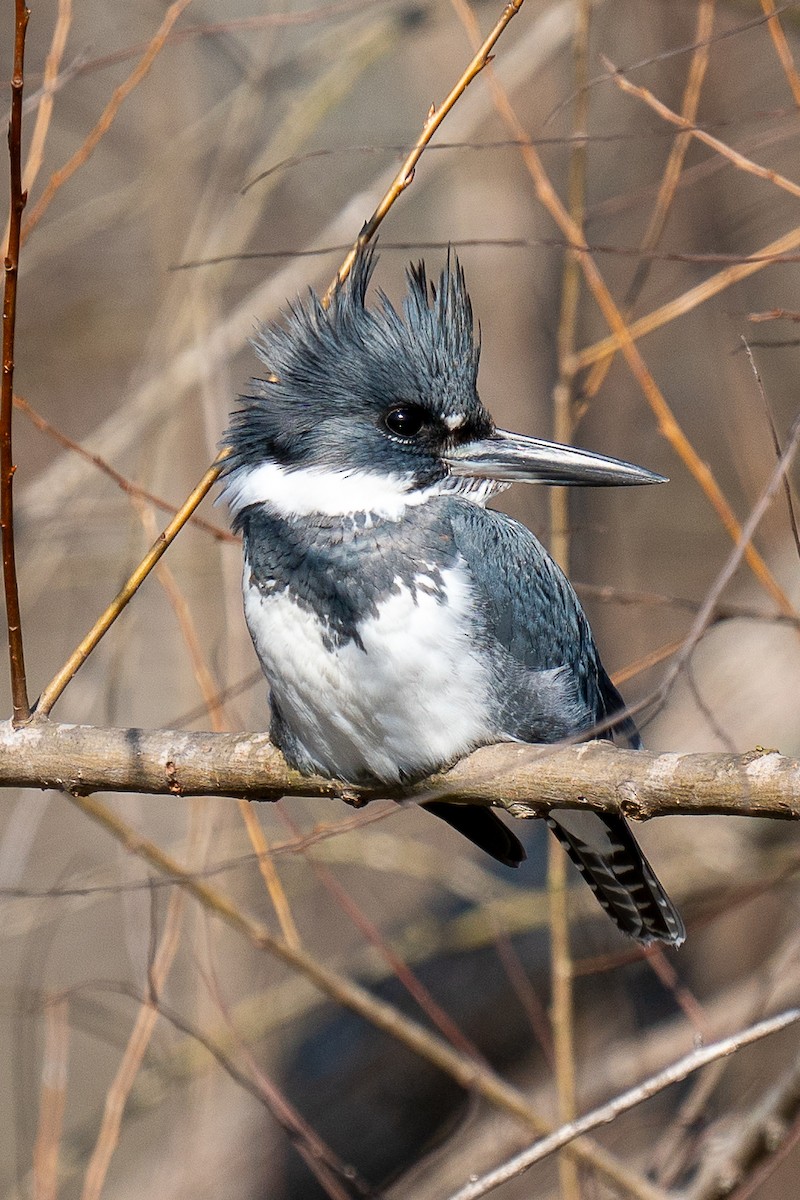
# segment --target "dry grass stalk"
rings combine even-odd
[[[68,1076],[68,1057],[70,1034],[68,1001],[64,998],[53,998],[46,1003],[44,1009],[44,1043],[38,1126],[33,1151],[33,1200],[57,1200],[60,1182],[59,1158],[63,1132]]]

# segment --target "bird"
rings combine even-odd
[[[479,747],[498,742],[547,744],[590,737],[599,725],[629,747],[641,746],[638,730],[601,662],[587,618],[569,581],[530,530],[486,503],[515,481],[570,485],[625,485],[661,482],[663,477],[623,461],[497,428],[476,389],[481,344],[462,265],[450,250],[438,280],[430,279],[424,262],[408,267],[406,296],[397,308],[382,290],[367,303],[377,253],[366,246],[326,304],[313,290],[287,305],[280,319],[260,327],[252,343],[267,372],[239,400],[224,437],[223,494],[243,543],[243,597],[246,622],[270,690],[270,737],[293,769],[357,786],[401,788],[447,768]],[[686,936],[682,920],[622,816],[554,806],[545,820],[618,928],[642,943],[680,944]],[[422,805],[507,867],[519,866],[526,854],[518,838],[492,807],[432,801]]]

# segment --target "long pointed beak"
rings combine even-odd
[[[489,437],[459,445],[444,455],[444,459],[453,475],[488,479],[505,482],[528,482],[580,486],[609,486],[650,484],[667,482],[665,477],[629,463],[573,447],[496,429]]]

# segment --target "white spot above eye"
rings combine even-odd
[[[445,426],[452,432],[463,427],[466,421],[466,415],[462,413],[456,413],[447,415],[443,418]]]

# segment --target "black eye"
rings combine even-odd
[[[407,404],[397,406],[389,410],[384,417],[384,423],[389,432],[399,437],[410,438],[416,436],[421,430],[425,422],[425,412],[416,405]]]

